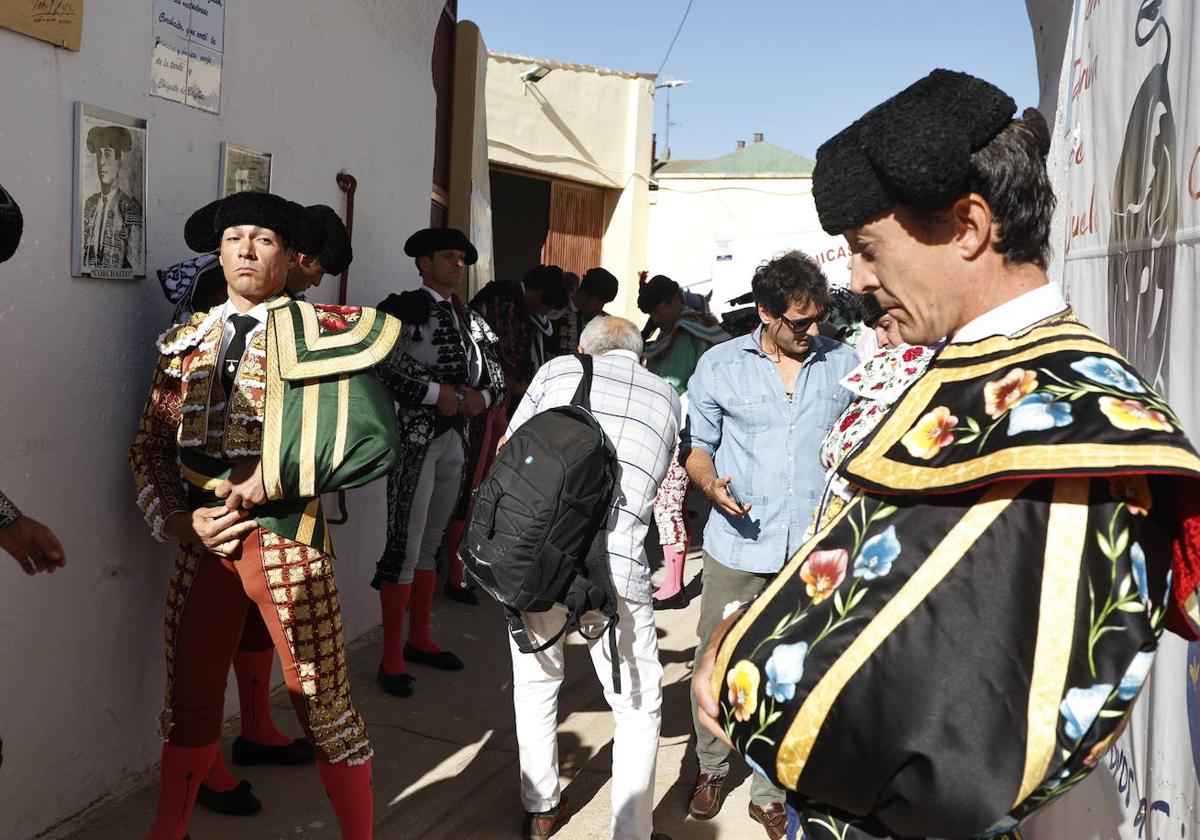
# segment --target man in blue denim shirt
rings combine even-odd
[[[848,404],[852,395],[838,384],[859,362],[853,349],[818,335],[818,325],[828,317],[829,293],[825,277],[816,263],[797,251],[760,265],[753,278],[752,290],[762,325],[751,334],[711,348],[701,359],[689,383],[690,407],[682,445],[690,478],[712,500],[714,508],[704,533],[704,584],[698,626],[697,664],[705,653],[705,645],[728,604],[746,602],[758,594],[800,546],[823,490],[824,476],[817,454],[823,437]],[[720,811],[723,781],[728,772],[728,748],[697,722],[697,751],[700,773],[690,798],[689,813],[697,819],[710,819]],[[774,840],[785,835],[784,793],[755,772],[752,780],[750,814]]]

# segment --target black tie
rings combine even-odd
[[[226,396],[232,395],[233,383],[246,347],[246,339],[251,330],[260,323],[253,316],[234,314],[230,319],[234,326],[234,334],[226,351],[221,371],[221,380]]]

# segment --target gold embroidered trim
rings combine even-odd
[[[335,437],[331,468],[335,472],[344,459],[348,427],[350,381],[348,376],[343,376],[338,379],[337,386],[337,407]]]
[[[223,483],[222,479],[206,476],[185,465],[180,464],[181,473],[183,478],[190,484],[207,491],[214,491]]]
[[[1074,628],[1080,576],[1088,528],[1090,478],[1056,479],[1049,514],[1043,570],[1036,645],[1028,707],[1025,769],[1014,807],[1023,802],[1045,779],[1055,752],[1060,705],[1064,695],[1073,642],[1071,634],[1062,632],[1063,628]]]
[[[317,437],[320,390],[320,383],[314,380],[308,380],[303,385],[302,423],[299,456],[299,496],[316,495],[316,466]]]
[[[910,465],[885,456],[931,406],[932,398],[943,384],[978,378],[1054,352],[1067,351],[1100,352],[1118,358],[1107,345],[1092,339],[1078,339],[1037,346],[987,362],[960,368],[934,366],[912,386],[864,449],[852,456],[844,472],[851,480],[860,479],[897,491],[934,490],[943,487],[976,483],[983,479],[1008,471],[1028,471],[1043,474],[1063,471],[1116,468],[1132,463],[1196,473],[1200,471],[1200,458],[1174,446],[1101,444],[1094,443],[1014,446],[989,454],[941,467]],[[1043,330],[1030,333],[1030,340],[1043,337]],[[971,355],[978,355],[978,346],[972,345]],[[1068,328],[1046,328],[1050,333]],[[1074,334],[1078,334],[1079,327],[1070,327]]]
[[[278,334],[279,327],[276,317],[268,317],[267,329],[267,357],[261,459],[265,491],[268,499],[277,500],[283,498],[283,491],[280,471],[283,423],[283,408],[285,384],[281,378],[279,369]]]
[[[296,538],[296,542],[302,543],[306,545],[310,544],[317,525],[317,517],[320,512],[320,497],[315,497],[306,506],[303,512],[298,529]]]
[[[278,320],[278,332],[287,339],[275,341],[279,355],[280,376],[292,381],[311,378],[317,378],[355,372],[373,366],[387,357],[399,338],[402,326],[398,319],[384,314],[384,324],[375,340],[367,347],[355,353],[343,356],[299,362],[295,342],[294,322],[290,307],[276,311],[271,321]]]
[[[1029,483],[1025,481],[1005,481],[993,487],[970,509],[889,601],[877,613],[810,692],[780,745],[777,755],[777,773],[782,784],[789,789],[795,789],[816,740],[834,704],[847,684],[894,630],[920,605]]]

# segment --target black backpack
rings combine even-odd
[[[577,354],[584,374],[570,405],[549,409],[533,416],[509,438],[479,486],[459,553],[464,565],[478,584],[505,607],[509,631],[522,653],[536,653],[549,647],[572,628],[578,628],[583,613],[599,609],[609,619],[596,637],[608,630],[615,691],[621,691],[616,644],[617,602],[609,567],[606,541],[608,520],[617,479],[618,461],[610,441],[590,409],[592,357]],[[544,644],[535,647],[521,619],[521,612],[545,612],[558,602],[568,606],[568,617],[562,628]]]

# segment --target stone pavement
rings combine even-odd
[[[511,666],[501,610],[485,596],[479,607],[462,606],[439,596],[435,604],[435,638],[464,658],[466,671],[451,674],[413,665],[418,687],[413,698],[399,699],[384,694],[373,681],[382,642],[379,628],[354,643],[350,653],[350,678],[356,704],[367,721],[375,750],[374,769],[376,836],[380,840],[518,839],[523,813],[518,794],[519,774],[511,695]],[[700,557],[696,551],[687,566],[689,607],[657,613],[664,668],[664,718],[657,769],[655,827],[676,840],[752,840],[766,835],[747,815],[749,785],[744,767],[735,759],[731,791],[718,818],[704,823],[686,817],[686,799],[697,769],[688,744],[692,733],[688,694],[698,609]],[[573,633],[567,645],[567,672],[560,696],[559,762],[571,813],[570,821],[554,836],[559,840],[606,840],[609,836],[612,721],[581,638]],[[258,816],[230,818],[197,808],[190,832],[194,840],[309,840],[339,837],[333,814],[315,771],[311,768],[231,767],[237,777],[250,779],[265,808]],[[156,780],[149,778],[134,792],[118,800],[105,800],[54,836],[74,840],[136,840],[148,826],[155,808]],[[300,731],[283,690],[273,696],[276,719],[286,732]],[[225,759],[236,727],[229,727],[224,742]]]

